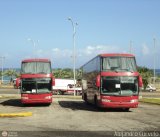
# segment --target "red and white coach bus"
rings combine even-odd
[[[82,71],[82,98],[85,102],[94,104],[98,107],[107,108],[122,108],[127,111],[131,108],[134,108],[139,107],[138,106],[139,87],[142,87],[142,78],[138,72],[137,73],[137,68],[135,58],[135,56],[131,54],[100,54],[81,67]]]
[[[43,103],[48,104],[48,105],[52,103],[52,87],[54,84],[54,78],[52,74],[51,63],[51,61],[47,59],[25,59],[27,60],[23,60],[21,66],[21,78],[20,76],[21,82],[21,102],[24,104],[39,103]]]

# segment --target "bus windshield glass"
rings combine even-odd
[[[102,71],[117,71],[115,72],[123,71],[123,72],[125,71],[136,72],[136,65],[135,58],[133,57],[104,57],[102,60]]]
[[[51,72],[51,66],[50,62],[23,62],[22,64],[21,73],[24,74],[50,74]]]
[[[123,96],[127,95],[125,96],[132,95],[138,95],[138,77],[130,76],[120,76],[108,77],[106,76],[101,78],[101,92],[102,94],[113,95]]]

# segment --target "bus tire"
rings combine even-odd
[[[123,111],[128,112],[129,112],[129,109],[131,108],[123,108]]]
[[[65,93],[63,91],[59,90],[58,93],[58,95],[63,95]]]
[[[88,101],[86,93],[85,93],[83,98],[84,98],[85,103],[88,104],[89,104]]]
[[[51,105],[51,103],[47,103],[44,105],[49,106]]]
[[[94,104],[96,108],[100,108],[98,106],[98,102],[96,94],[94,97]]]

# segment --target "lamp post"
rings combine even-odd
[[[2,62],[1,67],[1,82],[3,85],[3,65],[5,57],[3,55],[1,58],[0,56],[1,60],[1,64]]]
[[[156,40],[157,39],[153,38],[154,44],[154,67],[153,65],[154,69],[154,86],[155,84],[155,62],[156,64],[155,58],[156,46]]]
[[[72,18],[70,17],[67,19],[72,22],[71,23],[73,28],[73,68],[74,82],[74,97],[76,95],[75,88],[75,61],[76,63],[75,58],[76,58],[75,55],[75,39],[76,31],[76,27],[78,24],[73,22]]]

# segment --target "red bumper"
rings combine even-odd
[[[137,108],[139,103],[138,102],[138,96],[101,96],[100,100],[99,101],[99,106],[105,108]]]
[[[138,106],[138,102],[134,103],[120,102],[100,102],[99,105],[100,107],[105,108],[137,108]]]
[[[21,97],[21,103],[24,104],[35,104],[44,103],[48,103],[46,104],[52,103],[52,94],[22,94]]]
[[[26,99],[21,99],[21,103],[24,104],[36,104],[45,103],[49,104],[47,103],[52,103],[52,100],[46,100],[42,99],[40,100],[32,99],[24,100]]]

